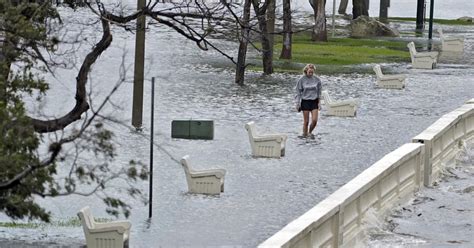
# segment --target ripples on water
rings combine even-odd
[[[415,194],[413,201],[395,207],[385,221],[380,221],[375,210],[369,210],[364,218],[365,230],[367,239],[360,242],[359,247],[381,248],[386,247],[447,247],[449,242],[458,247],[472,247],[472,232],[471,228],[472,222],[472,214],[466,213],[467,208],[472,200],[465,190],[471,187],[474,180],[474,140],[464,143],[455,160],[448,164],[442,171],[442,179],[437,180],[438,184],[431,188],[423,188]]]
[[[137,202],[132,212],[131,246],[136,247],[183,245],[217,246],[230,245],[254,247],[310,208],[384,155],[405,143],[440,117],[458,107],[466,100],[472,98],[474,90],[472,60],[461,67],[444,64],[434,71],[408,69],[406,64],[392,65],[394,72],[408,74],[407,88],[403,90],[375,89],[374,75],[355,74],[336,76],[321,76],[323,87],[336,99],[357,98],[360,104],[356,118],[327,117],[324,105],[314,141],[296,138],[301,132],[302,115],[293,110],[294,86],[299,75],[280,74],[264,77],[257,73],[248,72],[246,86],[238,86],[233,83],[233,70],[208,65],[228,63],[224,59],[198,51],[193,44],[167,32],[147,33],[147,59],[146,78],[157,77],[155,112],[155,142],[173,157],[155,149],[153,219],[147,223],[148,207]],[[227,170],[225,192],[219,197],[188,194],[183,168],[174,161],[187,153],[195,168],[219,167]],[[94,89],[98,92],[107,92],[116,80],[121,53],[128,50],[125,65],[132,65],[133,43],[132,34],[120,32],[114,37],[113,47],[100,58],[92,74]],[[280,159],[255,159],[250,156],[250,147],[244,123],[254,120],[261,132],[282,132],[288,134],[286,157]],[[215,139],[211,141],[170,139],[171,120],[192,119],[214,119]],[[148,162],[148,140],[122,127],[114,127],[119,151],[116,163],[122,164],[133,158]],[[96,216],[104,216],[103,205],[97,198],[69,197],[38,200],[58,218],[67,218],[75,215],[82,206],[91,205]],[[66,103],[73,97],[73,84],[66,85],[70,89],[64,90],[64,84],[60,87],[52,86],[46,107],[54,106],[56,111],[69,109]],[[130,123],[132,84],[126,83],[112,99],[124,109],[114,115]],[[150,86],[148,81],[145,86],[144,134],[149,135],[149,112]],[[58,82],[73,82],[75,72],[59,71]],[[79,227],[73,229],[67,239],[81,237],[82,231]],[[472,29],[466,52],[472,55]],[[53,229],[47,232],[51,238],[63,231]],[[38,236],[32,235],[28,239],[42,239],[39,231]],[[146,183],[140,186],[146,192],[148,187]]]

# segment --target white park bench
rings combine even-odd
[[[224,169],[210,169],[197,171],[192,169],[189,162],[189,155],[185,155],[181,160],[181,163],[184,169],[188,186],[188,190],[190,193],[205,194],[217,195],[224,191],[224,179],[226,172]]]
[[[449,36],[445,36],[442,30],[442,28],[440,28],[438,29],[438,33],[439,33],[442,45],[442,51],[461,52],[463,52],[464,46],[464,38],[460,37]]]
[[[375,65],[373,68],[376,74],[377,82],[377,86],[382,88],[395,89],[401,89],[405,87],[405,82],[406,76],[401,74],[393,75],[384,75],[382,72],[380,65]]]
[[[412,67],[418,69],[434,69],[437,63],[437,59],[439,53],[435,51],[431,52],[417,52],[415,46],[414,42],[410,42],[407,46],[409,49],[410,54],[412,63]]]
[[[272,134],[257,134],[255,123],[252,121],[246,124],[245,127],[248,133],[251,147],[252,151],[252,156],[257,157],[270,157],[279,158],[285,155],[285,144],[287,139],[287,135],[278,133]]]
[[[86,240],[87,248],[122,248],[128,242],[130,235],[131,223],[128,221],[116,221],[104,223],[95,222],[95,221],[91,213],[90,208],[86,206],[79,211],[78,214],[82,224]]]
[[[356,115],[357,108],[358,102],[357,104],[357,100],[353,99],[341,100],[336,101],[331,98],[328,92],[329,91],[324,90],[323,92],[322,90],[322,97],[326,106],[328,107],[327,115],[334,116],[348,117],[352,117]]]

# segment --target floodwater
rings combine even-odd
[[[442,172],[442,177],[435,181],[434,185],[428,188],[424,187],[417,193],[411,202],[395,207],[390,215],[383,221],[377,220],[374,215],[370,216],[366,222],[368,241],[364,246],[373,248],[394,247],[472,247],[474,242],[473,229],[474,217],[472,213],[474,197],[474,140],[471,140],[470,144],[466,144],[456,157],[455,161],[449,164]]]
[[[473,16],[474,2],[470,0],[434,0],[434,18],[449,19],[456,19],[463,16]],[[416,17],[417,9],[417,0],[398,0],[396,1],[390,1],[390,6],[388,9],[388,17]],[[379,17],[379,12],[380,0],[369,0],[369,15],[372,17]],[[300,9],[304,11],[312,11],[311,7],[308,0],[296,0],[294,5],[296,9]],[[333,13],[333,0],[326,0],[326,12],[328,15]],[[430,0],[425,0],[426,8],[426,18],[429,18],[430,8]],[[349,1],[346,11],[347,15],[352,13],[352,1]],[[338,11],[340,1],[336,1],[336,14]]]
[[[145,98],[142,136],[119,125],[111,126],[115,133],[118,152],[115,164],[125,164],[131,159],[139,159],[148,164],[150,119],[150,77],[156,77],[153,219],[148,220],[148,207],[116,191],[110,191],[113,195],[122,196],[134,203],[130,220],[132,224],[130,247],[223,247],[254,247],[269,237],[389,152],[406,143],[436,120],[474,97],[474,50],[474,27],[468,26],[463,32],[466,38],[465,54],[457,64],[441,62],[436,70],[414,70],[407,64],[383,64],[383,69],[408,75],[406,90],[388,90],[374,88],[374,75],[357,73],[331,76],[321,76],[323,87],[336,99],[357,98],[360,104],[356,118],[341,118],[325,116],[326,110],[323,105],[314,141],[296,138],[301,133],[302,115],[293,110],[294,85],[299,75],[277,74],[263,78],[259,73],[248,72],[245,87],[233,84],[233,71],[229,63],[215,52],[199,52],[194,44],[168,30],[152,31],[147,34]],[[102,99],[116,82],[122,55],[126,54],[124,63],[126,67],[133,63],[133,34],[114,28],[114,44],[99,59],[91,75],[92,93]],[[0,240],[17,240],[24,245],[51,247],[50,241],[75,247],[85,242],[81,227],[52,227],[36,229],[22,229],[0,228]],[[219,196],[188,195],[184,172],[176,160],[187,154],[194,167],[203,169],[214,167],[226,169],[225,192]],[[247,133],[243,126],[249,121],[255,121],[260,132],[280,132],[288,134],[286,156],[281,159],[251,158]],[[67,112],[73,105],[75,71],[58,70],[45,103],[40,110],[46,115]],[[95,216],[106,217],[103,203],[96,197],[70,196],[37,200],[53,214],[53,218],[59,220],[73,218],[79,209],[87,205],[91,207]],[[178,119],[214,119],[214,141],[170,139],[171,121]],[[123,108],[107,108],[107,113],[130,124],[132,84],[126,82],[113,97],[114,104]],[[86,22],[89,16],[78,10],[73,17],[63,19],[72,22]],[[100,39],[92,32],[99,26],[90,26],[83,33],[83,38]],[[226,51],[235,51],[237,47],[234,43],[220,41]],[[147,193],[148,183],[137,185]],[[127,76],[130,83],[134,70],[130,69]],[[76,25],[70,25],[71,32],[77,32]],[[0,221],[9,221],[2,214]],[[65,10],[65,16],[73,14]]]

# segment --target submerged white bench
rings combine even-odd
[[[410,42],[407,46],[409,49],[410,54],[412,63],[412,67],[418,69],[434,69],[437,63],[437,60],[439,53],[435,51],[431,52],[417,52],[415,46],[414,42]]]
[[[341,100],[336,101],[331,98],[328,92],[329,91],[324,90],[323,92],[322,90],[322,97],[324,101],[325,105],[327,105],[328,108],[327,115],[333,116],[350,117],[354,117],[356,114],[357,108],[357,104],[358,106],[357,100],[353,99]]]
[[[445,36],[441,28],[439,28],[438,30],[438,34],[439,33],[442,45],[442,51],[461,52],[463,51],[464,47],[464,38],[460,37],[449,36]]]
[[[252,156],[257,157],[270,157],[279,158],[285,155],[285,144],[287,139],[287,135],[275,133],[276,134],[257,134],[255,124],[253,121],[246,123],[245,127],[248,133],[252,151]]]
[[[217,195],[224,191],[224,179],[226,172],[224,169],[210,169],[197,171],[193,170],[190,166],[189,159],[189,155],[185,155],[181,160],[181,163],[184,169],[188,186],[188,190],[190,193],[205,194]]]
[[[116,221],[104,223],[99,223],[95,221],[92,215],[89,207],[84,207],[77,213],[80,219],[82,224],[86,240],[87,248],[120,248],[124,247],[125,242],[128,242],[130,235],[131,223],[128,221]]]
[[[401,89],[405,87],[405,82],[406,76],[401,74],[395,75],[384,75],[382,72],[380,65],[376,65],[372,68],[376,74],[377,80],[377,86],[382,88],[397,89]]]

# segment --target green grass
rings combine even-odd
[[[34,229],[48,227],[77,227],[81,226],[81,223],[78,217],[72,217],[71,218],[60,220],[53,220],[49,223],[39,222],[23,222],[19,223],[15,222],[0,222],[0,227],[11,228],[15,228]],[[112,220],[113,219],[103,218],[95,218],[95,221],[100,222],[108,222]]]
[[[434,18],[433,21],[434,23],[450,25],[474,25],[474,23],[472,22],[464,21],[460,20],[438,19]],[[408,17],[391,17],[390,16],[389,21],[411,21],[416,22],[416,18]],[[428,23],[429,19],[428,17],[426,20],[425,18],[425,22]]]
[[[372,63],[383,62],[389,60],[399,62],[405,60],[409,56],[404,52],[381,46],[374,47],[374,46],[363,45],[359,46],[338,44],[337,42],[331,42],[324,44],[294,44],[292,48],[293,50],[293,60],[303,63],[311,63],[327,65],[346,65],[366,63]]]
[[[375,37],[371,39],[339,38],[330,38],[328,42],[313,42],[309,32],[295,34],[293,37],[292,52],[292,60],[282,60],[278,59],[282,48],[281,37],[275,39],[274,54],[274,72],[281,72],[300,73],[305,64],[310,63],[316,64],[318,68],[318,73],[326,74],[347,73],[354,72],[353,65],[372,63],[378,63],[409,62],[410,58],[406,45],[407,41],[401,41],[390,39],[379,38]],[[474,23],[465,21],[440,19],[434,19],[434,22],[441,24],[458,25],[474,25]],[[416,18],[394,17],[389,19],[392,21],[416,21]],[[256,66],[251,66],[247,69],[259,71],[263,70],[259,61]]]
[[[331,39],[327,42],[316,42],[311,41],[310,34],[298,34],[293,37],[292,56],[292,60],[282,60],[278,59],[282,44],[279,42],[274,45],[274,70],[277,72],[295,72],[300,73],[303,66],[307,63],[311,63],[316,64],[320,73],[327,74],[354,72],[347,66],[367,63],[406,62],[410,61],[406,46],[406,42],[385,40],[369,39],[337,38]],[[262,70],[261,67],[256,66],[249,69]]]

